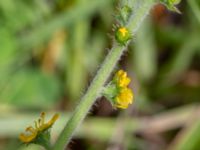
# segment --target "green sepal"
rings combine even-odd
[[[46,150],[50,150],[51,145],[50,142],[50,129],[46,130],[40,133],[39,134],[34,143],[42,146],[45,147]]]
[[[120,24],[124,26],[125,25],[127,24],[131,16],[132,12],[132,8],[127,5],[124,6],[119,10],[119,12],[120,10],[119,15],[116,16],[116,18],[119,22]]]
[[[106,100],[109,100],[113,106],[115,99],[115,98],[118,94],[119,93],[119,89],[116,85],[111,82],[112,83],[110,83],[105,87],[104,88],[102,92],[102,95],[108,99]]]
[[[39,145],[43,147],[47,150],[50,150],[51,146],[50,141],[51,137],[50,133],[50,129],[48,129],[39,133],[38,134],[36,138],[32,141],[26,144],[27,146],[31,144],[35,144]]]
[[[181,14],[180,10],[178,8],[173,5],[169,6],[171,5],[166,5],[168,9],[174,12]]]
[[[115,33],[115,38],[118,43],[125,46],[130,39],[132,38],[130,31],[127,29],[127,31],[128,31],[126,35],[124,37],[122,34],[119,30],[121,28],[118,28]]]
[[[180,0],[160,0],[162,4],[163,3],[169,10],[179,13],[180,15],[181,13],[178,9],[178,8],[174,6],[177,5],[182,1]]]

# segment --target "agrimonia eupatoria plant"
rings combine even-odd
[[[126,71],[120,70],[116,73],[111,81],[106,85],[105,84],[108,78],[114,69],[116,64],[126,49],[132,38],[134,36],[145,17],[147,16],[150,10],[156,3],[160,2],[166,5],[170,10],[174,11],[179,12],[175,5],[179,4],[181,0],[134,0],[124,1],[122,0],[121,6],[118,10],[118,14],[116,14],[117,25],[115,25],[115,32],[112,47],[94,78],[85,94],[81,99],[79,103],[69,119],[66,124],[55,143],[51,148],[49,140],[50,138],[50,134],[49,129],[57,119],[58,115],[53,116],[53,118],[48,122],[44,124],[44,113],[42,113],[40,118],[37,123],[36,121],[35,128],[29,126],[26,130],[29,134],[21,134],[20,139],[24,144],[34,143],[39,144],[43,146],[48,150],[64,150],[66,146],[70,141],[74,133],[77,128],[81,123],[98,97],[105,96],[111,103],[114,108],[118,108],[125,109],[133,102],[134,95],[132,91],[128,86],[131,80],[127,75]]]

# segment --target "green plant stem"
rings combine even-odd
[[[53,150],[64,150],[65,147],[69,142],[73,135],[76,128],[80,125],[82,121],[85,117],[93,104],[100,95],[101,91],[102,90],[105,83],[108,78],[113,70],[116,64],[125,50],[128,44],[125,46],[121,46],[114,42],[113,47],[107,56],[100,68],[91,84],[86,93],[82,98],[80,102],[70,118],[67,123],[63,130],[59,136],[53,148]],[[133,32],[137,32],[136,31],[154,3],[154,1],[152,0],[134,0],[132,6],[137,6],[136,10],[133,15],[130,25]]]
[[[133,34],[136,33],[136,32],[140,26],[141,23],[147,15],[152,7],[155,5],[156,1],[157,0],[132,0],[134,1],[132,7],[133,5],[133,9],[134,11],[132,17],[130,20],[130,22],[128,24],[128,28],[131,29],[132,29]]]
[[[81,100],[79,104],[75,110],[72,116],[68,121],[65,127],[61,133],[61,134],[57,140],[56,144],[55,142],[54,150],[63,150],[65,146],[70,140],[74,132],[74,131],[77,127],[82,121],[87,114],[90,108],[95,101],[98,96],[100,96],[101,89],[115,66],[115,65],[125,49],[125,47],[117,46],[115,46],[110,52],[106,58],[106,59],[99,70],[97,74],[86,93]]]

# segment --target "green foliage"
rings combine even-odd
[[[182,1],[180,0],[161,0],[161,2],[165,4],[169,10],[174,11],[178,13],[180,13],[180,12],[176,7],[175,5],[177,5]]]
[[[118,15],[113,17],[119,7],[116,8],[117,1],[111,0],[57,0],[53,1],[43,0],[36,0],[32,1],[22,0],[18,1],[10,0],[0,0],[0,6],[0,109],[1,115],[5,115],[0,118],[1,123],[0,127],[0,149],[7,149],[14,150],[19,143],[16,139],[19,132],[21,132],[26,125],[35,118],[30,116],[36,114],[35,110],[53,109],[70,111],[87,87],[104,56],[108,53],[107,47],[111,48],[110,44],[111,40],[106,33],[113,34],[111,30],[114,18],[118,18],[117,25],[121,19],[121,26],[131,18],[129,7],[122,8],[124,13]],[[177,6],[182,14],[172,13],[159,6],[152,10],[151,16],[141,27],[138,33],[134,35],[128,53],[124,53],[119,65],[130,74],[132,81],[132,87],[135,92],[135,98],[134,109],[130,108],[127,114],[136,115],[138,119],[137,124],[143,123],[143,117],[148,116],[148,120],[155,120],[154,115],[159,116],[161,112],[167,112],[172,108],[176,110],[185,105],[192,104],[199,105],[200,89],[199,78],[200,40],[200,2],[197,0],[188,0],[184,1],[176,0],[157,0],[164,3],[168,9],[177,11]],[[86,125],[77,135],[86,146],[91,145],[96,142],[95,136],[99,135],[99,140],[105,144],[101,146],[106,149],[111,139],[112,132],[115,132],[115,126],[122,126],[115,121],[116,118],[121,116],[116,110],[112,110],[104,101],[100,101],[97,108],[94,109],[94,117],[98,120],[98,114],[106,116],[113,116],[112,119],[106,117],[106,120],[94,121],[94,124],[86,121]],[[179,130],[174,131],[175,127],[165,131],[164,134],[153,134],[150,139],[157,137],[166,143],[165,148],[158,147],[158,149],[166,149],[173,146],[182,149],[192,150],[199,147],[199,123],[189,124],[186,131],[182,121]],[[129,128],[125,139],[121,136],[123,146],[128,149],[147,149],[154,144],[145,134],[138,138],[131,129],[132,124],[128,122]],[[123,0],[122,3],[134,9],[139,8],[139,5],[130,5],[132,1],[144,1],[142,0]],[[33,145],[29,147],[20,147],[24,150],[38,150],[42,148]],[[183,131],[185,131],[180,138],[175,136]],[[14,116],[17,111],[21,111],[20,116]],[[176,124],[178,120],[174,120],[172,123]],[[28,113],[28,117],[22,114]],[[55,35],[61,32],[60,36]],[[173,141],[179,139],[177,143]],[[173,115],[178,114],[174,111]],[[55,135],[58,135],[57,129]]]
[[[200,134],[199,136],[200,128],[200,121],[198,120],[196,121],[194,121],[189,127],[185,129],[185,132],[184,130],[181,137],[180,135],[179,141],[174,145],[176,146],[172,146],[171,150],[198,150],[200,146]]]
[[[43,107],[48,106],[53,106],[54,102],[60,98],[62,91],[72,100],[77,100],[87,82],[86,81],[88,71],[91,72],[95,69],[99,62],[102,52],[101,50],[105,47],[105,36],[95,31],[95,34],[91,35],[90,30],[91,22],[92,20],[86,18],[93,17],[93,13],[98,12],[100,8],[110,8],[111,1],[94,1],[89,5],[86,3],[71,1],[72,2],[57,1],[50,3],[38,0],[28,2],[23,0],[16,4],[13,0],[4,1],[0,1],[0,9],[1,17],[0,26],[1,24],[0,33],[1,54],[0,57],[0,71],[2,72],[0,80],[0,84],[2,91],[0,94],[3,103],[16,104],[15,106]],[[63,85],[59,83],[60,77],[53,74],[44,73],[49,68],[44,63],[45,56],[50,57],[48,53],[52,53],[46,47],[47,43],[51,43],[63,46],[57,50],[58,49],[53,47],[53,51],[59,51],[58,56],[51,59],[49,63],[56,67],[61,68],[65,75]],[[60,39],[52,34],[55,32],[60,31],[63,30],[63,43],[56,43],[56,41]],[[93,63],[86,58],[90,55],[92,59]],[[75,24],[74,30],[69,29]],[[24,66],[29,69],[23,70]],[[64,89],[60,89],[60,87],[65,87]],[[41,66],[44,70],[40,70]],[[65,37],[69,35],[71,37]],[[88,41],[92,41],[89,44]]]
[[[118,17],[116,17],[119,22],[122,26],[126,25],[126,24],[129,20],[132,14],[132,10],[133,12],[132,8],[127,5],[126,5],[121,8],[119,8],[119,15],[115,15]]]
[[[58,101],[59,95],[59,91],[60,91],[59,87],[59,83],[57,79],[51,75],[45,74],[35,70],[25,69],[27,70],[22,70],[13,74],[12,73],[13,77],[9,77],[9,79],[6,83],[1,86],[1,90],[0,99],[2,99],[1,103],[13,105],[20,107],[37,108],[48,107],[55,103],[57,99]],[[6,77],[1,77],[1,79],[4,78],[8,78]]]

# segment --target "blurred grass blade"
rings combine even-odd
[[[199,36],[197,31],[197,35],[196,33],[192,33],[194,34],[187,36],[190,38],[185,39],[185,41],[181,47],[181,48],[177,50],[177,51],[168,63],[165,64],[167,65],[163,67],[161,72],[162,80],[160,84],[162,88],[163,85],[170,85],[176,83],[173,81],[177,79],[177,77],[178,77],[186,71],[190,65],[200,45],[199,40]]]
[[[192,122],[194,123],[190,123],[190,126],[185,129],[183,129],[183,130],[179,135],[176,140],[178,140],[174,142],[176,143],[172,143],[171,148],[168,149],[171,150],[199,150],[200,146],[200,120],[198,120],[199,118]],[[190,120],[189,117],[188,119]]]
[[[133,62],[135,67],[134,70],[135,70],[138,77],[139,79],[140,77],[141,81],[149,81],[155,74],[157,69],[156,54],[156,48],[154,40],[154,35],[151,21],[149,20],[145,20],[145,22],[141,27],[138,33],[136,38],[136,42],[134,43],[135,47],[133,57]]]
[[[196,0],[187,0],[188,3],[193,12],[199,23],[200,23],[200,9],[198,3],[197,4]]]
[[[70,43],[72,43],[70,48],[69,50],[70,52],[69,53],[66,51],[70,57],[68,57],[69,60],[66,61],[66,83],[67,93],[69,93],[70,99],[75,100],[79,97],[84,86],[87,80],[86,79],[86,67],[84,63],[86,56],[87,58],[86,51],[86,42],[88,38],[89,30],[89,25],[87,20],[84,21],[80,21],[76,23],[73,29],[74,36],[73,34]],[[72,42],[75,41],[77,42]]]
[[[21,46],[27,49],[34,47],[34,46],[43,42],[53,33],[57,30],[66,26],[72,25],[74,23],[80,20],[83,20],[87,18],[96,12],[102,9],[112,1],[110,0],[93,0],[88,2],[79,4],[65,11],[59,15],[53,17],[55,18],[46,23],[38,27],[33,30],[27,36],[27,34],[19,40],[20,46]]]

